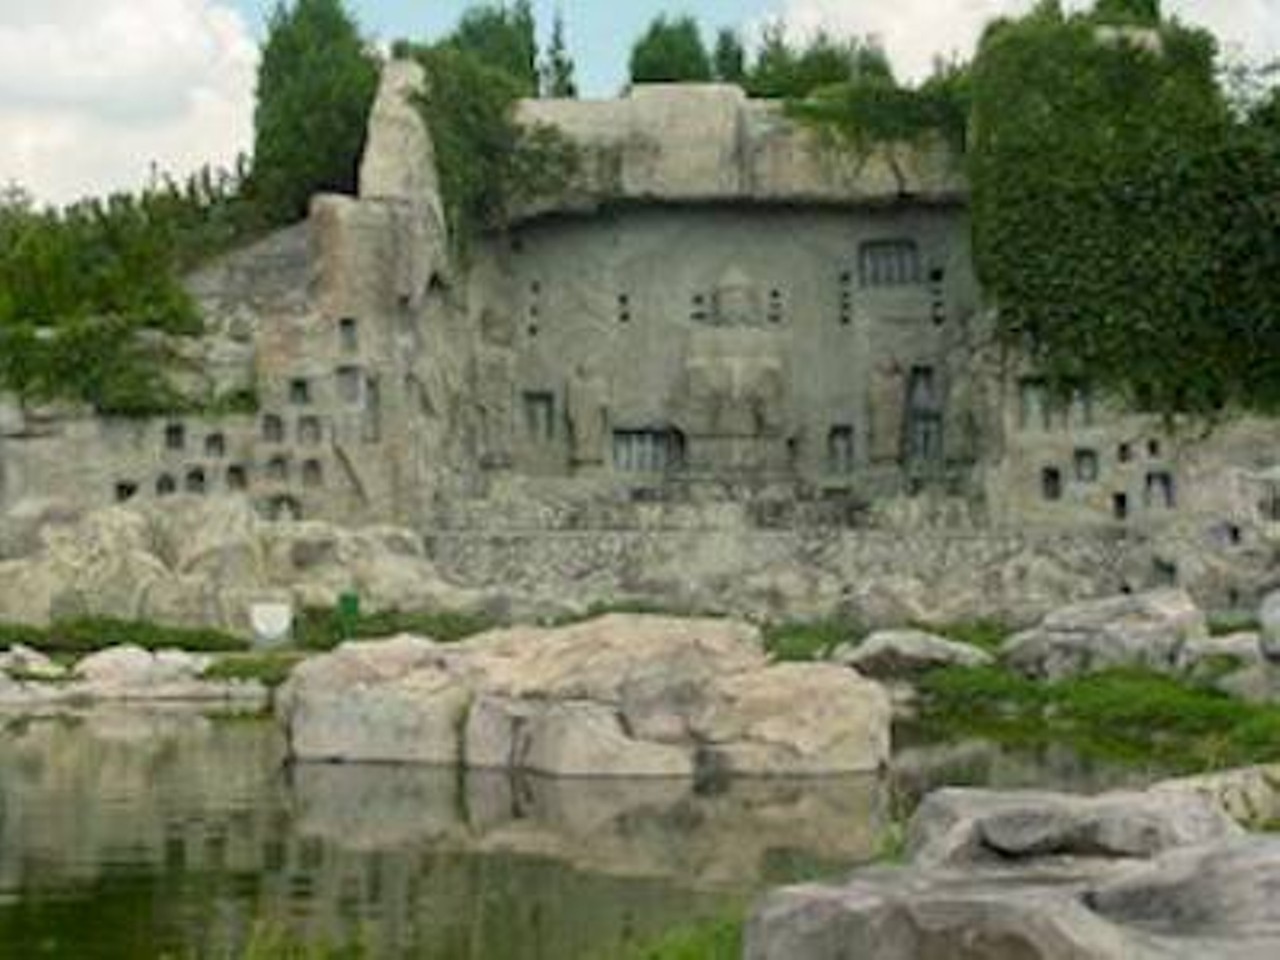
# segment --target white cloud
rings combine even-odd
[[[4,0],[0,5],[0,182],[17,181],[43,201],[64,202],[86,195],[142,186],[154,166],[181,176],[207,163],[226,166],[250,147],[257,48],[241,16],[217,0]]]
[[[985,24],[997,16],[1023,13],[1033,5],[1029,0],[819,0],[781,0],[780,15],[789,28],[800,34],[823,28],[841,35],[877,36],[889,52],[899,74],[916,79],[928,73],[935,55],[971,54]],[[1211,27],[1227,47],[1257,61],[1280,57],[1280,0],[1165,0],[1165,10],[1186,21]]]

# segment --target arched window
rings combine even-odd
[[[221,433],[211,433],[206,437],[205,444],[205,450],[206,456],[216,459],[221,458],[226,454],[226,443],[225,436]]]
[[[234,491],[245,491],[248,487],[248,476],[246,468],[242,465],[236,464],[228,467],[226,473],[226,484],[228,489]]]
[[[185,480],[185,491],[190,494],[201,495],[205,494],[207,489],[207,478],[204,470],[200,468],[194,468],[187,472]]]
[[[270,481],[278,483],[283,483],[288,481],[289,477],[289,463],[286,457],[275,457],[268,462],[267,469],[267,476]]]
[[[163,474],[156,480],[156,492],[157,496],[164,497],[171,496],[177,492],[177,482],[171,475]]]
[[[276,415],[266,415],[262,421],[262,435],[265,442],[272,443],[282,443],[285,439],[285,429],[283,419]]]
[[[321,462],[317,460],[309,460],[304,462],[302,469],[302,482],[304,487],[313,488],[317,488],[323,486],[324,482],[324,475],[323,466]]]

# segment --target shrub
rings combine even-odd
[[[491,628],[493,622],[482,616],[453,611],[429,612],[407,612],[393,611],[361,616],[354,624],[345,624],[336,610],[311,608],[303,611],[295,623],[294,636],[295,646],[305,650],[330,650],[347,640],[384,638],[403,633],[422,635],[443,643],[456,642]]]
[[[805,662],[825,659],[837,648],[843,644],[860,642],[865,636],[866,631],[861,625],[837,619],[821,621],[782,623],[768,626],[764,632],[766,650],[776,660],[787,662]]]
[[[249,649],[247,641],[213,629],[167,627],[149,623],[125,621],[108,618],[79,618],[56,623],[47,629],[16,625],[0,625],[0,647],[21,644],[46,653],[83,655],[118,645],[131,644],[150,650],[176,649],[194,652],[233,652]]]

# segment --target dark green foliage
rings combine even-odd
[[[575,98],[579,95],[575,76],[576,66],[568,51],[565,35],[565,26],[563,16],[558,12],[554,21],[552,35],[541,70],[541,96],[552,98]]]
[[[1092,15],[1067,15],[1046,4],[1031,15],[988,32],[973,69],[972,88],[976,137],[971,154],[976,252],[981,279],[1000,309],[1001,328],[1011,343],[1027,350],[1057,384],[1089,380],[1145,409],[1211,413],[1229,404],[1272,409],[1280,400],[1280,243],[1280,139],[1261,124],[1234,116],[1216,79],[1213,38],[1174,23],[1161,26],[1163,49],[1155,53],[1134,42],[1100,42]]]
[[[746,53],[738,33],[731,29],[725,28],[718,32],[713,55],[714,76],[716,80],[727,83],[742,84],[746,78]]]
[[[1142,763],[1153,761],[1189,772],[1270,762],[1280,759],[1280,707],[1249,704],[1203,686],[1141,671],[1112,671],[1053,684],[1027,679],[1000,668],[952,668],[927,675],[920,683],[925,702],[923,717],[928,728],[948,736],[979,735],[1016,743],[1066,741],[1091,752]]]
[[[512,204],[562,192],[577,172],[580,157],[575,146],[562,134],[547,126],[522,127],[514,120],[514,107],[522,92],[519,80],[448,45],[413,49],[427,75],[426,91],[420,105],[433,137],[447,218],[457,244],[462,248],[476,233],[501,227]]]
[[[539,89],[538,53],[535,21],[529,0],[517,0],[509,7],[504,3],[485,3],[466,10],[453,34],[444,40],[443,45],[469,55],[485,66],[505,74],[515,82],[519,97],[537,96]],[[570,77],[573,64],[568,64]]]
[[[488,630],[493,626],[492,621],[477,615],[455,612],[391,612],[363,615],[353,624],[344,623],[338,612],[331,609],[308,609],[299,616],[294,626],[294,643],[300,649],[321,651],[330,649],[347,640],[391,637],[404,632],[424,636],[443,643],[455,642]]]
[[[921,625],[920,629],[930,632],[935,632],[951,640],[973,646],[993,654],[998,652],[1013,631],[1005,624],[995,620],[979,620],[963,623],[953,624],[937,628],[927,625]]]
[[[318,192],[355,193],[368,118],[377,86],[377,64],[340,0],[294,0],[291,6],[280,3],[270,19],[258,77],[253,178],[254,197],[272,223],[289,223],[305,217],[311,197]]]
[[[776,661],[801,662],[826,659],[837,647],[849,643],[856,643],[865,638],[866,632],[862,625],[840,620],[783,623],[768,626],[764,632],[766,650]]]
[[[176,628],[104,618],[80,618],[56,623],[48,628],[36,628],[17,625],[0,625],[0,647],[22,644],[49,654],[85,654],[117,645],[132,644],[151,650],[174,649],[198,652],[229,652],[247,650],[248,642],[216,630]]]
[[[747,77],[746,88],[752,96],[785,99],[802,99],[824,88],[841,84],[852,84],[894,87],[895,83],[891,66],[882,48],[872,41],[838,40],[821,31],[804,46],[793,45],[787,38],[781,24],[774,24],[766,29],[759,54]]]
[[[1161,19],[1161,0],[1098,0],[1095,7],[1096,16],[1099,20],[1111,23],[1157,26]]]
[[[630,75],[633,83],[682,82],[706,82],[712,80],[712,64],[696,21],[691,17],[668,18],[660,15],[650,25],[646,32],[633,47],[630,60]]]

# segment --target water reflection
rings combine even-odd
[[[391,767],[283,767],[279,735],[267,722],[214,720],[196,713],[102,708],[73,719],[13,721],[0,728],[0,956],[102,958],[218,955],[242,943],[255,919],[272,918],[317,941],[343,941],[358,932],[378,956],[462,960],[611,957],[627,942],[720,910],[765,885],[846,867],[875,855],[885,814],[884,789],[876,780],[732,783],[701,791],[685,783],[564,782]]]

